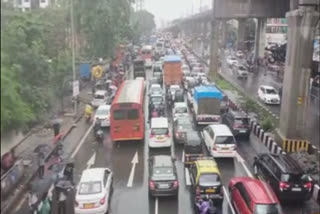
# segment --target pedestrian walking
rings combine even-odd
[[[55,137],[60,133],[61,121],[58,117],[57,115],[56,115],[52,123],[53,123],[54,137]]]
[[[42,179],[44,175],[45,165],[45,158],[43,153],[41,152],[40,152],[38,157],[39,171],[39,178]]]
[[[59,204],[58,213],[61,214],[66,214],[66,200],[67,198],[65,193],[64,190],[61,190],[59,194]]]
[[[30,211],[31,214],[36,214],[37,212],[37,206],[38,198],[36,194],[31,191],[33,190],[29,190],[27,194],[28,200],[28,204]]]

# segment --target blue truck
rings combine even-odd
[[[198,125],[204,125],[216,123],[220,121],[221,102],[223,98],[223,93],[217,88],[214,86],[211,85],[207,86],[199,86],[194,88],[193,97],[193,108],[194,116],[195,120]]]
[[[83,80],[90,80],[91,78],[91,64],[87,63],[81,63],[80,66],[80,78]]]

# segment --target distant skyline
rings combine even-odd
[[[212,0],[144,0],[144,9],[145,9],[150,12],[155,16],[155,20],[158,28],[163,26],[160,26],[171,21],[175,19],[188,16],[192,14],[199,13],[200,4],[202,4],[202,8],[211,8],[212,2]]]

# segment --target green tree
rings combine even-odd
[[[145,10],[141,10],[132,14],[131,21],[132,19],[132,26],[134,30],[135,34],[134,35],[134,40],[137,41],[142,35],[146,35],[149,36],[154,28],[156,27],[154,19],[154,15],[149,12]]]

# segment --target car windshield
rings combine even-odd
[[[233,136],[217,136],[216,139],[215,144],[233,144],[235,143],[234,140]]]
[[[179,130],[184,130],[191,129],[192,128],[192,124],[189,122],[183,122],[185,123],[180,123],[179,126]]]
[[[221,181],[220,180],[219,176],[215,173],[209,173],[211,174],[207,173],[209,174],[201,174],[199,178],[199,185],[202,186],[212,186],[218,184],[216,183]]]
[[[153,128],[151,134],[154,135],[164,135],[168,134],[168,128]]]
[[[151,90],[151,92],[160,92],[161,90],[161,88],[159,87],[152,87]]]
[[[285,182],[300,183],[302,181],[307,181],[307,176],[304,174],[282,174],[281,179],[281,180]]]
[[[273,89],[266,89],[266,93],[269,94],[277,94],[275,90]]]
[[[235,120],[235,124],[240,125],[248,125],[249,123],[249,119],[247,118],[236,118]]]
[[[166,177],[175,175],[173,173],[173,168],[171,167],[154,167],[153,170],[153,177]]]
[[[109,113],[109,109],[100,109],[98,108],[97,112],[96,110],[96,115],[100,116],[104,115],[108,115]]]
[[[181,107],[179,107],[175,108],[175,113],[187,113],[187,107],[183,106]]]
[[[246,70],[243,66],[239,66],[239,70],[246,71]]]
[[[279,204],[257,204],[255,205],[254,214],[281,214],[281,209]]]
[[[94,97],[94,99],[104,99],[104,96],[99,94],[95,94]]]
[[[151,97],[151,102],[154,103],[159,103],[163,101],[163,98],[161,97]]]
[[[79,192],[80,195],[91,194],[96,194],[101,192],[101,183],[100,181],[97,181],[93,182],[86,182],[80,183]]]

